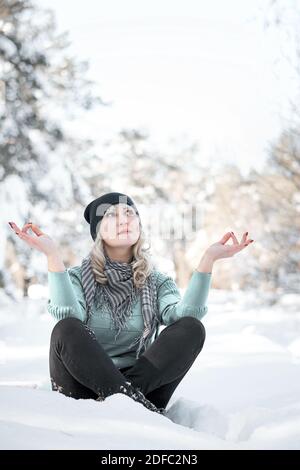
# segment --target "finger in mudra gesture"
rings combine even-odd
[[[30,222],[26,223],[21,229],[13,222],[8,222],[10,226],[17,236],[25,242],[29,247],[37,250],[49,256],[53,253],[57,251],[58,247],[54,241],[36,225]],[[30,228],[32,233],[28,233]]]
[[[232,257],[237,253],[244,249],[251,243],[255,240],[248,238],[248,232],[245,232],[242,237],[240,243],[233,232],[227,232],[219,241],[213,244],[206,250],[206,254],[212,257],[213,260],[224,258]],[[232,244],[227,243],[232,238]]]

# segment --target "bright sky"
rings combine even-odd
[[[112,101],[112,107],[102,107],[85,120],[84,133],[96,139],[105,139],[123,127],[147,128],[154,140],[162,149],[171,138],[199,141],[203,159],[221,158],[238,163],[244,172],[252,165],[259,167],[265,156],[269,141],[277,136],[283,124],[280,116],[295,91],[295,82],[291,77],[291,71],[281,58],[280,51],[289,54],[292,47],[275,28],[266,31],[263,27],[270,0],[253,0],[249,1],[233,0],[179,0],[108,0],[35,0],[39,6],[52,8],[55,12],[59,31],[68,30],[73,44],[72,49],[79,59],[88,59],[90,63],[90,77],[97,82],[103,101]]]

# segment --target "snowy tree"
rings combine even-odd
[[[276,143],[272,146],[269,158],[265,166],[264,177],[259,180],[260,193],[264,196],[260,198],[261,211],[265,214],[265,243],[272,254],[271,263],[269,263],[270,276],[276,286],[286,290],[299,291],[300,249],[300,133],[296,130],[284,131]]]
[[[102,102],[96,93],[94,84],[87,78],[88,64],[72,57],[68,51],[69,41],[66,33],[58,34],[56,30],[55,19],[51,11],[39,9],[28,1],[2,0],[0,4],[0,78],[2,98],[0,112],[0,163],[1,205],[6,208],[2,213],[6,231],[0,241],[15,244],[15,238],[6,222],[13,219],[22,226],[27,220],[33,220],[52,235],[60,242],[67,239],[67,244],[78,238],[74,224],[82,207],[91,196],[89,188],[81,172],[82,160],[91,153],[91,142],[74,137],[70,130],[72,120]],[[32,254],[30,248],[21,244],[19,259],[24,266],[29,266]],[[0,269],[3,269],[5,246],[3,242]],[[73,216],[67,217],[71,207]]]
[[[284,155],[283,144],[286,152],[289,139],[285,135],[279,140],[280,144],[274,145],[273,149],[263,171],[258,172],[253,169],[248,176],[242,177],[238,169],[233,166],[226,165],[221,173],[214,177],[215,185],[208,209],[205,215],[205,233],[210,237],[214,236],[211,231],[223,233],[227,231],[234,231],[239,241],[245,231],[249,231],[249,235],[255,242],[232,259],[219,261],[214,266],[214,287],[229,288],[256,289],[260,292],[268,292],[274,301],[282,292],[291,292],[299,290],[299,235],[300,231],[299,168],[299,156],[293,156],[291,150],[288,155]]]
[[[255,175],[260,196],[260,206],[265,218],[265,242],[269,255],[263,258],[268,268],[268,278],[271,285],[279,290],[299,291],[300,245],[300,117],[299,109],[300,93],[300,36],[299,32],[300,16],[299,3],[294,1],[270,0],[262,15],[267,33],[276,30],[280,37],[282,46],[278,51],[274,67],[280,77],[280,66],[283,64],[288,67],[290,77],[293,77],[295,88],[294,95],[287,104],[287,110],[282,115],[283,131],[276,141],[270,145],[269,156],[262,175]]]

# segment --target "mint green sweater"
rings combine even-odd
[[[157,270],[155,272],[157,285],[159,312],[159,324],[167,326],[184,316],[192,316],[201,319],[207,312],[206,303],[211,281],[211,273],[194,271],[182,298],[175,282],[172,277]],[[116,343],[114,339],[116,332],[109,314],[105,309],[91,309],[90,316],[87,324],[94,332],[98,341],[119,369],[133,365],[136,361],[136,352],[137,346],[130,350],[128,346],[133,342],[135,338],[140,337],[144,329],[143,317],[141,307],[140,296],[133,306],[132,313],[126,324],[126,328],[119,335]],[[86,304],[81,279],[81,266],[74,266],[62,272],[48,272],[49,297],[47,307],[48,311],[57,321],[69,317],[75,317],[84,322],[86,321]]]

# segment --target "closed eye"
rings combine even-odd
[[[131,209],[126,209],[127,215],[129,212],[129,215],[133,216],[135,215],[135,211],[134,211]],[[110,211],[112,212],[108,212],[104,215],[106,216],[107,216],[107,217],[111,215],[115,216],[116,214],[116,212],[114,211]]]

